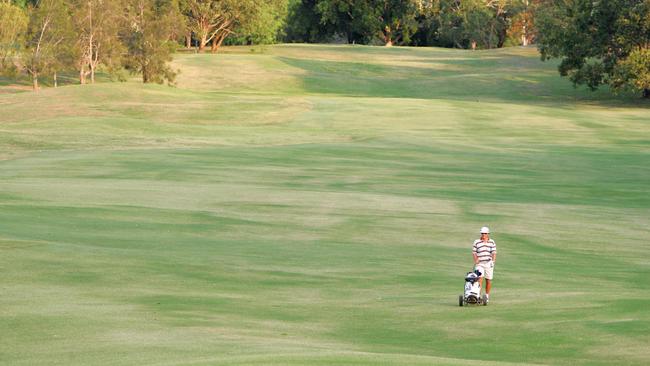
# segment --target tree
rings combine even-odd
[[[95,73],[100,64],[104,64],[111,70],[117,68],[120,63],[121,55],[124,51],[124,47],[119,38],[120,27],[124,25],[123,13],[123,3],[119,0],[71,0],[74,11],[72,17],[76,31],[77,38],[75,44],[80,83],[85,85],[88,75],[91,83],[95,83]]]
[[[540,4],[542,0],[518,0],[518,10],[512,18],[512,22],[508,30],[508,37],[519,40],[520,45],[527,46],[535,42],[536,35],[535,12],[536,7]]]
[[[508,37],[508,30],[511,26],[513,17],[516,17],[521,8],[522,0],[440,0],[440,39],[448,45],[460,48],[499,48],[504,46]]]
[[[0,1],[0,72],[10,74],[17,72],[16,63],[16,58],[19,54],[27,28],[28,22],[28,18],[23,9],[6,1]]]
[[[179,11],[180,17],[180,27],[183,31],[184,44],[187,49],[192,48],[192,35],[193,33],[191,25],[189,23],[190,10],[189,5],[192,0],[178,0]]]
[[[224,1],[214,0],[187,0],[185,3],[185,12],[189,29],[197,36],[198,42],[198,49],[202,53],[211,40],[216,37],[219,32],[229,27],[232,21],[226,12],[227,8]]]
[[[69,43],[73,38],[73,31],[70,19],[70,12],[64,0],[40,0],[36,8],[32,8],[26,38],[25,47],[21,53],[20,62],[22,68],[31,76],[33,83],[33,88],[36,92],[39,88],[39,76],[46,73],[52,73],[56,82],[56,76],[58,71],[69,66],[71,48]]]
[[[333,26],[338,32],[346,35],[349,43],[360,41],[364,43],[373,43],[378,40],[388,47],[394,44],[407,44],[417,29],[417,18],[418,1],[414,0],[316,0],[316,10],[321,16],[321,23]]]
[[[267,44],[275,42],[281,34],[288,15],[288,0],[258,0],[256,4],[246,16],[236,23],[236,27],[234,27],[229,39],[229,44]]]
[[[417,23],[416,19],[417,11],[416,3],[414,1],[398,0],[382,0],[374,2],[373,7],[377,21],[381,30],[381,35],[386,46],[391,46],[394,44],[405,44],[410,42],[410,37],[414,34],[417,29]]]
[[[127,27],[123,27],[121,36],[126,44],[127,52],[123,61],[126,68],[134,73],[141,73],[144,84],[153,82],[162,84],[166,81],[171,84],[175,81],[176,72],[167,64],[172,60],[172,56],[177,44],[174,38],[176,25],[178,24],[178,5],[175,1],[151,0],[126,0]]]
[[[440,0],[420,0],[417,4],[418,9],[416,19],[417,23],[418,23],[416,32],[412,35],[410,45],[415,46],[419,46],[440,45],[440,20],[441,16],[440,11]]]
[[[498,33],[501,29],[495,29],[498,27],[497,18],[493,13],[491,7],[482,0],[475,0],[473,1],[464,1],[461,16],[463,19],[463,33],[470,41],[470,45],[472,49],[481,48],[485,48],[489,49],[495,47],[498,43]]]
[[[640,48],[632,51],[627,58],[619,62],[612,76],[610,83],[616,90],[628,90],[642,94],[644,98],[650,98],[650,49],[646,48]]]
[[[371,27],[367,23],[368,18],[363,16],[369,13],[365,2],[358,0],[317,0],[314,5],[316,13],[320,15],[320,23],[333,29],[333,33],[345,35],[348,43],[367,43],[372,42],[372,36],[368,40],[368,35],[372,33]]]
[[[288,14],[284,31],[286,35],[285,40],[289,42],[307,42],[311,43],[322,42],[327,42],[336,31],[335,27],[330,24],[321,24],[321,16],[316,7],[317,0],[291,0],[288,6]]]
[[[538,42],[542,60],[561,58],[558,70],[562,76],[567,76],[576,85],[585,84],[593,91],[603,84],[608,84],[615,90],[631,89],[640,91],[645,98],[650,98],[650,89],[647,83],[650,67],[650,0],[620,0],[600,1],[578,0],[548,0],[541,5],[536,15],[539,32]]]
[[[184,0],[183,12],[186,16],[189,29],[197,38],[199,52],[203,52],[211,42],[211,51],[216,52],[226,39],[231,35],[235,35],[252,42],[270,42],[274,41],[278,31],[281,27],[287,12],[287,0]]]
[[[470,48],[475,49],[479,43],[483,48],[489,44],[491,35],[488,28],[484,25],[489,21],[490,15],[487,8],[484,7],[481,0],[443,0],[440,4],[440,26],[439,28],[440,38],[444,46],[462,48]],[[481,41],[487,39],[487,43]]]

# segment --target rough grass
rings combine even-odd
[[[0,93],[0,332],[0,359],[4,365],[108,365],[462,365],[477,362],[488,365],[531,364],[567,365],[648,364],[650,263],[645,254],[650,214],[650,122],[648,105],[636,99],[576,89],[556,75],[554,64],[540,63],[533,48],[474,52],[451,50],[337,46],[278,45],[255,53],[244,47],[227,48],[221,55],[179,55],[173,65],[181,70],[177,89],[126,82],[44,89],[41,93]],[[460,308],[456,304],[464,273],[471,268],[470,245],[479,226],[491,225],[500,252],[490,307]]]

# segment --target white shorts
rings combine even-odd
[[[475,268],[479,269],[483,274],[483,277],[488,280],[492,280],[493,278],[493,272],[494,264],[493,260],[488,262],[483,262],[476,265]]]

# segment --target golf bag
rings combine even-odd
[[[465,277],[464,294],[459,296],[459,306],[463,306],[465,304],[477,304],[475,305],[483,304],[487,304],[485,296],[481,297],[481,285],[479,280],[482,275],[481,271],[477,269],[472,272],[468,272]]]

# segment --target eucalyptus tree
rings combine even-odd
[[[80,84],[85,84],[90,76],[90,82],[94,84],[96,71],[100,64],[106,65],[108,69],[118,68],[125,49],[119,37],[120,27],[126,26],[123,10],[125,3],[121,0],[70,0],[73,8],[73,21],[77,38],[75,43],[77,58],[76,62],[79,73]]]
[[[231,30],[235,19],[235,9],[239,2],[235,0],[187,0],[185,3],[186,9],[187,21],[189,28],[197,37],[199,51],[203,52],[208,44],[214,40],[216,44],[222,42]]]
[[[516,4],[518,10],[512,18],[508,31],[509,35],[518,40],[520,45],[527,46],[535,42],[537,30],[536,31],[535,15],[535,11],[539,5],[544,1],[542,0],[518,0]]]
[[[272,41],[287,13],[287,0],[184,0],[184,12],[187,18],[188,27],[197,39],[199,52],[203,52],[207,46],[211,43],[211,51],[215,53],[229,36],[237,36],[248,35],[256,39],[267,41]]]
[[[36,92],[39,88],[39,77],[47,73],[52,73],[56,86],[56,76],[59,70],[69,68],[71,64],[72,42],[74,38],[74,31],[71,21],[71,11],[64,0],[40,0],[30,12],[24,47],[21,52],[19,63],[21,68],[32,78],[33,88]]]
[[[127,50],[122,61],[123,65],[131,72],[141,74],[144,83],[174,83],[176,72],[168,65],[177,46],[175,37],[179,19],[178,2],[171,0],[125,0],[125,15],[126,19],[125,26],[121,28],[121,37]]]
[[[14,74],[17,70],[17,57],[23,45],[24,39],[28,24],[28,18],[26,13],[22,8],[7,1],[0,0],[0,72],[7,74]]]

